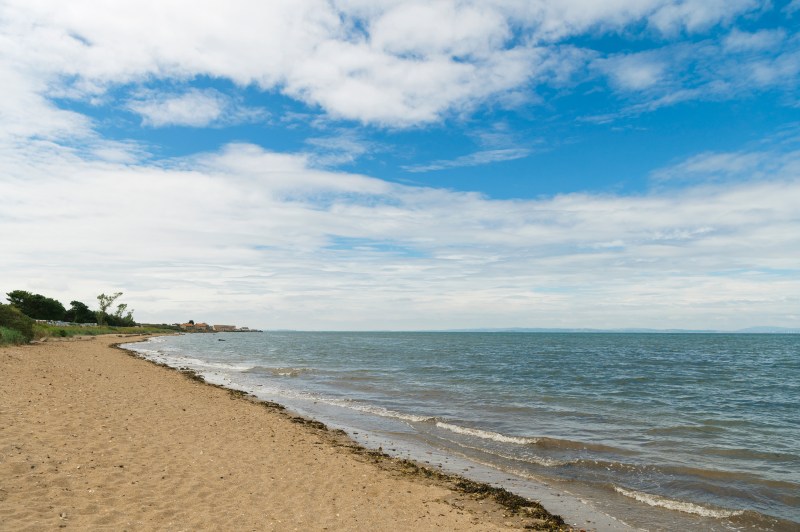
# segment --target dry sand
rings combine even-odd
[[[408,473],[414,467],[361,450],[340,434],[294,420],[289,413],[254,402],[135,357],[111,345],[139,338],[104,337],[46,342],[36,345],[0,348],[0,530],[48,530],[62,528],[88,530],[504,530],[538,526],[542,522],[524,513],[515,515],[489,499],[452,490],[453,480]]]

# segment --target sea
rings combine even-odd
[[[126,347],[151,360],[197,371],[211,382],[247,392],[343,430],[361,444],[534,498],[571,523],[587,530],[646,530],[771,531],[800,530],[800,334],[733,334],[428,332],[272,332],[198,334],[158,337]]]

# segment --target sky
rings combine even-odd
[[[96,295],[120,291],[138,321],[164,324],[192,320],[273,329],[336,330],[401,330],[510,327],[735,329],[753,326],[800,327],[800,0],[767,2],[747,0],[541,0],[423,1],[364,0],[90,1],[0,0],[0,291],[26,290],[69,302],[76,299],[96,308]]]

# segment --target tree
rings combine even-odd
[[[116,311],[113,316],[109,316],[109,323],[114,325],[125,326],[134,326],[135,324],[132,314],[133,310],[128,311],[123,317],[123,314],[127,308],[128,304],[119,304]]]
[[[68,321],[78,323],[96,323],[96,318],[95,313],[89,309],[87,305],[79,301],[70,301],[71,308],[65,313],[65,321]]]
[[[97,322],[100,325],[106,324],[108,321],[108,315],[106,311],[113,303],[117,299],[122,295],[122,292],[118,292],[111,295],[106,295],[103,293],[97,296],[99,302],[100,310],[96,312]]]
[[[95,313],[99,324],[105,324],[113,326],[136,326],[133,316],[133,309],[125,313],[128,305],[123,303],[117,305],[117,309],[113,314],[109,314],[107,311],[112,305],[122,294],[122,292],[118,292],[111,295],[100,294],[97,297],[101,309]]]
[[[40,294],[33,294],[29,292],[21,290],[17,290],[7,293],[7,300],[24,314],[33,319],[48,320],[63,320],[65,316],[66,310],[60,302],[54,299],[46,297]]]

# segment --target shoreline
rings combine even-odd
[[[346,530],[448,529],[471,530],[569,530],[568,526],[537,503],[492,486],[447,473],[358,445],[341,430],[330,430],[320,422],[296,416],[277,403],[268,402],[204,381],[198,375],[152,362],[118,345],[143,341],[153,335],[126,337],[114,335],[0,348],[0,365],[3,377],[0,452],[0,525],[11,529],[72,528],[218,528]]]

